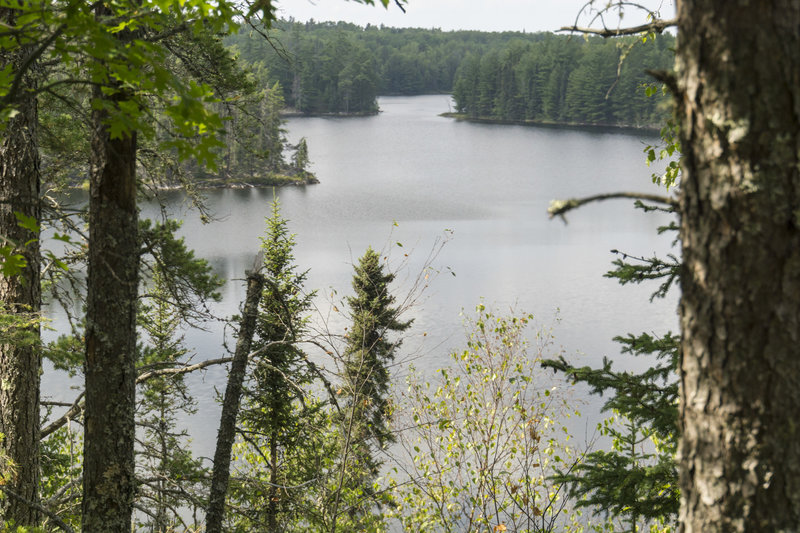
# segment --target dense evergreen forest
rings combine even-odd
[[[189,38],[180,35],[170,38],[170,47],[178,59],[170,64],[175,73],[211,90],[220,122],[214,126],[221,134],[205,150],[214,154],[215,166],[185,160],[175,149],[174,132],[162,127],[170,108],[158,105],[147,125],[156,135],[143,139],[139,161],[148,183],[156,187],[233,187],[315,183],[317,179],[308,169],[314,150],[303,140],[288,141],[284,127],[286,113],[356,115],[378,113],[377,95],[454,94],[456,116],[473,120],[652,127],[662,124],[667,114],[664,95],[650,87],[645,68],[666,69],[672,61],[674,38],[668,34],[656,38],[587,39],[543,33],[454,31],[366,26],[347,23],[276,21],[268,31],[244,25],[239,32],[222,39],[208,32]],[[76,112],[88,114],[89,95],[86,86],[70,85],[66,95],[44,94],[39,99],[42,126],[41,149],[48,183],[86,184],[89,133],[85,121],[73,120]]]
[[[667,116],[663,97],[646,88],[653,82],[644,69],[668,69],[673,59],[674,36],[664,35],[654,38],[587,39],[543,33],[454,31],[367,26],[363,27],[348,23],[302,23],[289,20],[277,23],[269,32],[268,42],[253,28],[246,28],[225,41],[251,69],[268,72],[270,83],[280,83],[287,105],[304,114],[365,114],[377,112],[377,95],[411,95],[429,93],[452,93],[459,113],[471,119],[638,126],[658,126]]]

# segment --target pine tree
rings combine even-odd
[[[264,151],[265,160],[264,162],[267,172],[281,172],[286,166],[283,156],[283,150],[285,142],[285,132],[284,125],[285,121],[280,114],[285,105],[282,89],[278,81],[271,88],[265,89],[260,111],[261,131],[261,147]]]
[[[309,163],[309,159],[307,142],[304,136],[297,144],[295,152],[292,157],[292,163],[293,171],[298,174],[306,174]]]

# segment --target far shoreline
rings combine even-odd
[[[306,173],[306,176],[301,178],[287,175],[275,175],[267,177],[245,178],[233,178],[229,180],[215,179],[199,179],[188,184],[189,188],[200,191],[229,189],[236,190],[254,189],[276,187],[302,187],[321,183],[313,173]],[[187,189],[187,184],[177,183],[163,184],[151,182],[141,183],[141,186],[157,191],[174,191]],[[67,186],[66,189],[89,191],[89,180],[84,180]]]
[[[532,127],[539,127],[557,129],[593,130],[600,132],[643,133],[658,135],[661,128],[654,126],[643,126],[612,124],[575,123],[548,121],[524,120],[500,119],[485,117],[471,117],[463,113],[451,112],[445,112],[438,115],[439,116],[449,118],[459,121],[481,124],[516,125]]]

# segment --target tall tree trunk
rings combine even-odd
[[[249,353],[255,331],[259,303],[265,283],[264,276],[256,272],[249,272],[247,278],[247,288],[244,307],[239,329],[237,342],[225,392],[215,452],[209,501],[206,517],[206,533],[221,533],[225,501],[230,475],[231,452],[235,437],[237,420]]]
[[[19,226],[15,212],[40,221],[40,178],[37,133],[37,101],[33,91],[36,87],[35,71],[25,75],[15,106],[18,114],[8,121],[0,138],[0,234],[18,244],[27,265],[18,276],[0,278],[0,301],[4,308],[0,312],[10,313],[32,324],[15,332],[0,345],[0,431],[5,436],[0,443],[0,452],[14,462],[16,471],[6,486],[6,495],[0,501],[0,523],[12,521],[21,526],[35,525],[38,520],[38,512],[26,502],[37,503],[39,478],[39,392],[41,360],[38,320],[41,306],[40,283],[40,248],[37,233]],[[26,46],[16,50],[0,52],[0,68],[10,65],[15,73],[30,50]],[[12,27],[15,23],[15,10],[0,8],[0,20]]]
[[[681,207],[681,236],[683,247],[681,318],[682,333],[681,396],[682,440],[680,450],[682,507],[681,520],[685,532],[800,531],[800,322],[800,0],[684,0],[679,3],[678,105],[684,154]]]
[[[130,533],[134,492],[134,441],[136,313],[139,255],[137,234],[138,228],[138,215],[136,203],[136,132],[123,133],[121,138],[111,138],[106,123],[108,116],[105,111],[94,111],[89,213],[89,258],[87,290],[85,388],[85,406],[82,531],[86,533]],[[123,89],[107,97],[96,87],[93,97],[109,99],[115,106],[129,97]]]

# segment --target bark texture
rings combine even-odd
[[[250,272],[247,277],[247,289],[237,342],[225,392],[215,452],[209,503],[206,515],[206,533],[221,533],[225,501],[230,475],[231,454],[236,432],[236,425],[248,359],[255,331],[260,299],[265,283],[264,276],[256,272]]]
[[[15,471],[5,488],[9,490],[0,501],[0,524],[11,521],[21,526],[35,525],[38,520],[38,512],[24,501],[38,503],[39,465],[39,389],[41,361],[38,319],[40,311],[40,250],[37,233],[21,227],[14,213],[18,212],[39,221],[41,217],[39,192],[40,178],[37,133],[37,103],[34,91],[36,87],[35,71],[24,76],[15,107],[18,114],[9,121],[0,135],[0,234],[19,245],[17,251],[23,255],[27,264],[19,276],[0,278],[0,300],[6,311],[29,323],[28,327],[11,329],[7,338],[0,339],[0,432],[6,436],[0,443],[0,452],[15,464]],[[16,72],[29,52],[25,46],[15,50],[0,52],[0,69],[10,65]],[[0,20],[11,26],[15,25],[13,9],[0,9]]]
[[[92,162],[91,169],[89,216],[90,232],[87,292],[85,386],[85,407],[82,529],[83,533],[130,533],[134,492],[134,441],[136,309],[139,255],[137,238],[138,218],[136,203],[136,133],[132,132],[112,140],[105,124],[106,112],[96,111],[93,116]],[[109,99],[118,101],[127,98],[121,91]],[[98,89],[95,98],[103,97]]]
[[[685,532],[800,531],[800,261],[800,0],[683,0],[679,2],[678,105],[684,155],[680,208],[683,255],[681,317],[683,358],[681,365],[681,524]]]

